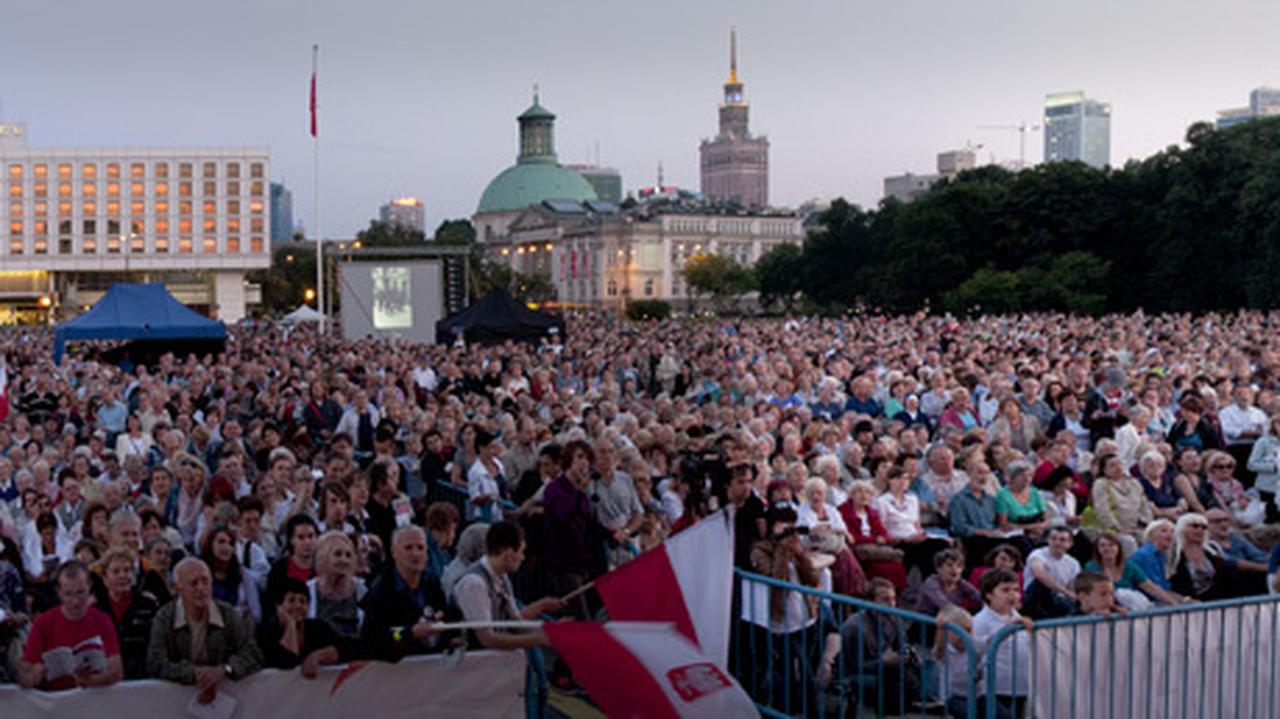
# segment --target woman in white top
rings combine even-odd
[[[130,456],[137,456],[145,462],[148,458],[149,453],[153,443],[152,437],[143,431],[142,422],[136,414],[129,414],[126,420],[126,431],[117,436],[115,451],[121,467],[125,466],[126,459]]]
[[[467,510],[468,519],[489,522],[496,522],[502,520],[502,509],[499,504],[499,500],[504,499],[506,494],[506,479],[503,466],[498,457],[502,450],[501,444],[492,434],[477,428],[475,442],[477,456],[467,472],[467,483],[469,499]]]
[[[933,572],[933,557],[937,552],[952,546],[949,540],[932,536],[924,531],[921,520],[919,498],[907,490],[912,478],[903,467],[895,466],[889,470],[887,477],[888,491],[876,498],[871,505],[879,515],[895,547],[904,551],[903,562],[909,572],[912,567],[918,568],[923,578]]]
[[[1127,467],[1131,467],[1140,461],[1142,445],[1150,441],[1147,430],[1151,417],[1151,411],[1143,405],[1137,405],[1129,410],[1129,422],[1115,431],[1115,438],[1118,453]]]

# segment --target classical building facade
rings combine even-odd
[[[243,319],[247,305],[259,302],[259,289],[246,283],[245,272],[270,267],[269,152],[264,148],[30,148],[10,124],[0,145],[0,271],[0,322],[39,321],[76,314],[97,300],[113,282],[163,282],[178,299],[226,322]]]
[[[749,129],[749,106],[744,97],[744,85],[737,74],[736,32],[731,30],[730,67],[729,77],[724,86],[724,100],[719,109],[719,132],[713,139],[701,141],[700,148],[701,193],[711,200],[736,203],[747,208],[768,208],[768,140],[764,137],[753,137]]]

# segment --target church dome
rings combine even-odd
[[[550,200],[581,202],[599,199],[596,192],[582,175],[559,165],[556,159],[553,134],[555,115],[540,104],[535,90],[533,105],[518,117],[520,151],[516,164],[503,171],[488,184],[480,199],[476,214],[518,210]]]

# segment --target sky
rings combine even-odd
[[[698,141],[714,135],[727,72],[729,27],[737,26],[740,76],[745,83],[753,132],[769,137],[771,203],[791,207],[818,196],[876,205],[885,175],[933,172],[935,153],[977,144],[981,161],[1018,159],[1018,132],[978,127],[1039,122],[1045,93],[1076,90],[1112,104],[1112,163],[1145,157],[1183,139],[1187,125],[1246,103],[1250,89],[1280,83],[1279,1],[1231,0],[1210,4],[1185,0],[879,0],[723,0],[622,2],[578,0],[365,0],[4,0],[0,5],[0,119],[27,122],[31,146],[268,146],[272,175],[293,191],[295,220],[313,226],[315,178],[307,112],[312,43],[320,44],[321,228],[326,238],[351,238],[392,197],[412,195],[424,200],[429,234],[443,219],[471,216],[487,181],[513,162],[517,151],[516,120],[538,83],[543,104],[557,114],[556,145],[563,163],[599,160],[621,170],[625,191],[654,184],[660,163],[667,183],[698,189]],[[1040,160],[1042,138],[1028,135],[1028,161]]]

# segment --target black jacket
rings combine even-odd
[[[394,566],[389,566],[372,584],[361,602],[366,616],[360,639],[363,653],[372,659],[395,662],[407,655],[426,654],[442,651],[445,645],[442,637],[431,637],[423,641],[413,639],[410,628],[426,615],[432,615],[446,610],[446,600],[438,579],[425,570],[416,590],[410,590]]]

